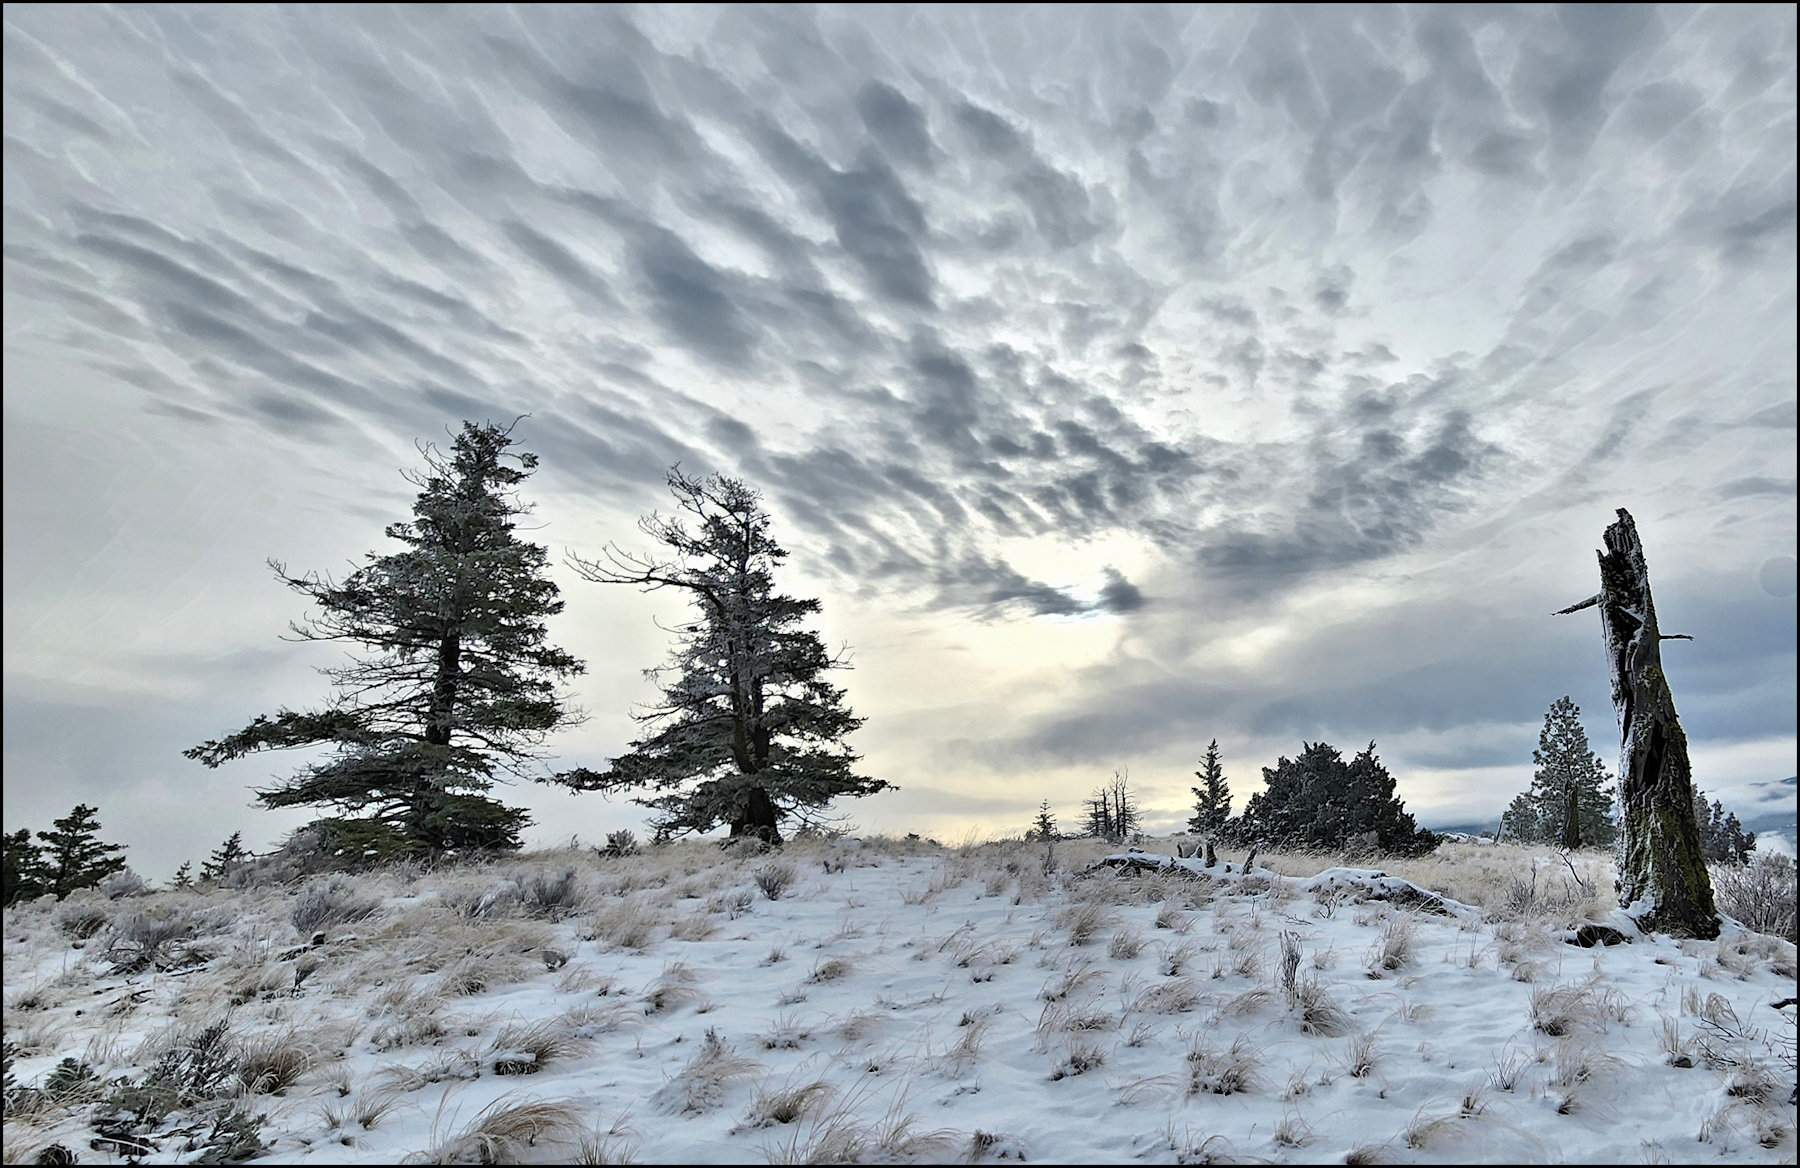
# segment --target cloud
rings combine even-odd
[[[746,476],[764,490],[803,577],[879,635],[900,617],[1118,641],[1031,715],[1041,741],[1070,758],[1115,760],[1135,742],[1170,751],[1217,721],[1266,747],[1302,734],[1384,735],[1436,765],[1490,759],[1580,658],[1551,631],[1513,621],[1523,563],[1619,499],[1686,541],[1659,599],[1727,564],[1752,603],[1758,566],[1794,543],[1792,9],[1700,8],[1675,22],[1654,9],[1046,9],[1023,21],[1005,9],[379,10],[242,9],[221,20],[180,9],[8,9],[8,427],[160,436],[108,446],[120,468],[69,480],[70,510],[144,530],[143,503],[110,487],[168,451],[223,442],[293,467],[266,507],[266,524],[344,523],[344,484],[372,512],[411,441],[464,417],[528,414],[547,521],[573,544],[630,531],[672,462]],[[1792,622],[1748,606],[1718,666],[1696,644],[1682,701],[1700,736],[1791,733]],[[104,521],[72,528],[9,499],[9,562],[109,563]],[[52,611],[180,605],[118,582],[152,578],[133,560],[76,597],[62,577],[32,602]],[[263,553],[261,535],[192,518],[170,546]],[[1486,681],[1432,654],[1439,640],[1499,655]],[[36,678],[65,647],[36,632],[7,667]],[[1042,757],[998,728],[969,750],[994,762]],[[231,486],[193,486],[163,505],[179,521]],[[1590,573],[1591,532],[1560,555]],[[1239,659],[1263,637],[1279,669]],[[1388,607],[1430,612],[1416,630]],[[1341,593],[1341,620],[1311,609]]]

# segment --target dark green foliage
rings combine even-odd
[[[1201,781],[1201,786],[1191,788],[1195,797],[1195,812],[1186,825],[1189,832],[1209,836],[1218,836],[1231,816],[1231,798],[1228,784],[1223,774],[1217,738],[1210,742],[1200,771],[1194,772]]]
[[[265,1146],[259,1135],[263,1117],[251,1114],[233,1100],[243,1089],[240,1061],[227,1039],[227,1022],[220,1021],[181,1041],[160,1057],[149,1073],[136,1083],[117,1079],[93,1126],[99,1135],[93,1146],[137,1160],[162,1150],[162,1145],[180,1138],[182,1152],[199,1154],[183,1161],[197,1163],[236,1163],[256,1157]]]
[[[845,666],[802,621],[821,610],[820,601],[778,595],[773,573],[787,554],[770,535],[772,521],[756,490],[725,476],[689,477],[674,467],[667,476],[679,513],[672,519],[653,514],[640,521],[640,529],[663,547],[649,556],[622,552],[609,545],[603,561],[570,560],[578,572],[593,582],[682,589],[695,607],[692,619],[675,627],[678,642],[668,666],[646,672],[660,689],[662,699],[634,716],[657,729],[636,741],[602,773],[579,767],[556,778],[577,790],[649,791],[634,801],[659,813],[651,823],[658,841],[727,824],[733,837],[751,836],[779,844],[782,821],[816,826],[832,798],[875,793],[891,784],[855,773],[858,756],[842,741],[864,722],[847,707],[845,691],[824,679],[827,671]]]
[[[337,690],[330,709],[260,716],[238,733],[185,752],[212,767],[254,751],[329,744],[335,753],[279,786],[257,792],[264,807],[327,805],[343,814],[338,822],[361,821],[400,833],[411,853],[518,848],[527,815],[485,796],[501,772],[530,777],[546,734],[580,721],[556,694],[557,682],[583,671],[582,662],[546,643],[546,619],[564,608],[556,585],[547,578],[545,549],[516,537],[516,519],[529,510],[513,490],[536,467],[536,455],[512,452],[510,430],[465,422],[449,456],[422,444],[428,470],[408,478],[421,488],[410,520],[385,529],[405,550],[386,555],[372,554],[340,584],[314,574],[293,577],[278,563],[271,564],[282,581],[318,606],[319,614],[291,627],[300,639],[359,644],[364,652],[349,665],[322,670]]]
[[[1401,855],[1420,855],[1436,847],[1437,837],[1419,828],[1395,793],[1395,780],[1376,756],[1374,743],[1347,763],[1335,747],[1322,743],[1305,743],[1297,759],[1280,758],[1274,768],[1262,768],[1266,789],[1251,796],[1243,815],[1232,823],[1234,839],[1267,848],[1296,847],[1330,850],[1374,850]]]
[[[1605,766],[1590,748],[1577,706],[1567,694],[1549,707],[1533,759],[1536,768],[1530,790],[1515,797],[1502,819],[1502,837],[1521,843],[1560,845],[1566,847],[1611,847],[1619,833],[1614,813],[1614,789]],[[1569,814],[1571,795],[1576,808],[1573,821]]]
[[[1745,832],[1735,812],[1726,812],[1720,802],[1715,799],[1709,806],[1702,792],[1696,789],[1694,796],[1694,810],[1703,854],[1708,861],[1729,864],[1742,864],[1748,860],[1753,849],[1756,837],[1754,832]]]
[[[122,855],[124,845],[107,844],[98,839],[99,825],[96,807],[79,803],[67,817],[53,821],[53,829],[36,833],[43,844],[43,866],[45,889],[61,899],[77,889],[95,886],[107,876],[124,868],[126,863]]]
[[[1026,833],[1026,841],[1048,841],[1061,838],[1047,798],[1041,804],[1032,826]]]
[[[638,854],[640,849],[634,833],[627,828],[607,833],[607,841],[603,848],[597,849],[599,855],[606,858],[623,858]]]
[[[184,890],[192,887],[194,882],[191,872],[192,866],[191,861],[184,861],[176,870],[171,881],[171,888],[175,890]]]
[[[219,881],[253,857],[242,845],[241,832],[234,831],[218,848],[214,849],[202,866],[201,879],[205,881]]]
[[[32,840],[32,830],[22,828],[15,832],[6,833],[3,838],[3,897],[0,902],[8,906],[20,901],[34,899],[50,890],[50,876],[41,847]]]

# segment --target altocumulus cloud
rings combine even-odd
[[[412,441],[462,417],[523,415],[552,545],[627,536],[671,463],[746,475],[765,491],[808,581],[864,643],[976,646],[995,694],[1029,691],[960,748],[909,749],[873,709],[864,749],[895,781],[931,789],[950,757],[1011,798],[1048,759],[1070,785],[1088,768],[1130,761],[1155,800],[1180,801],[1189,756],[1212,735],[1265,762],[1303,736],[1385,737],[1441,769],[1515,739],[1525,760],[1542,706],[1573,689],[1603,738],[1590,629],[1535,616],[1581,596],[1610,507],[1630,505],[1644,525],[1659,586],[1729,634],[1694,642],[1675,681],[1696,741],[1792,743],[1793,603],[1757,573],[1794,549],[1794,17],[1791,7],[1607,8],[990,8],[15,9],[7,11],[8,693],[24,700],[79,661],[87,702],[130,704],[158,647],[216,639],[221,655],[263,643],[282,600],[251,577],[201,618],[181,570],[160,591],[127,585],[151,553],[119,530],[151,531],[189,563],[354,555],[372,545]],[[123,735],[45,795],[8,764],[8,784],[42,820],[77,791],[169,770]],[[580,697],[598,716],[568,751],[618,750],[641,665],[607,651]],[[571,590],[570,618],[588,644],[644,646],[636,610]],[[928,689],[875,647],[858,659],[901,725],[931,706]],[[98,440],[114,461],[34,493],[13,466],[29,435],[40,466]],[[1024,624],[1060,631],[1023,650],[1004,631]],[[169,490],[132,492],[151,467]]]

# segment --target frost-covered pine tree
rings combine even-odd
[[[659,813],[651,823],[659,840],[729,825],[730,835],[780,843],[783,820],[816,826],[832,798],[872,794],[892,785],[854,772],[859,757],[843,740],[863,723],[825,674],[848,664],[801,623],[821,608],[820,601],[778,594],[774,573],[787,554],[771,536],[772,520],[758,493],[739,480],[720,475],[688,476],[676,466],[666,476],[678,510],[672,518],[652,513],[638,525],[662,550],[638,555],[609,544],[599,561],[570,556],[570,564],[593,582],[680,589],[694,606],[692,618],[675,628],[677,642],[667,666],[645,672],[660,688],[661,698],[634,716],[655,728],[601,772],[579,767],[556,778],[577,790],[648,791],[634,801]]]
[[[100,826],[96,807],[79,803],[66,817],[54,820],[52,830],[36,833],[44,845],[43,859],[46,890],[62,899],[76,889],[95,886],[106,877],[125,868],[124,845],[103,843],[98,837]]]
[[[1578,707],[1567,694],[1549,707],[1533,759],[1536,768],[1530,789],[1514,798],[1503,820],[1504,835],[1522,843],[1596,847],[1610,847],[1618,835],[1614,813],[1614,790],[1606,767],[1590,748]],[[1572,824],[1567,813],[1572,789],[1577,816]]]
[[[1046,798],[1041,803],[1032,827],[1027,833],[1027,840],[1046,841],[1060,838],[1054,815]]]
[[[410,521],[389,525],[386,535],[406,546],[397,553],[373,554],[339,584],[315,574],[293,576],[272,560],[278,578],[319,606],[319,615],[290,626],[300,639],[345,642],[365,650],[348,665],[321,670],[337,690],[326,710],[259,715],[245,730],[184,752],[211,768],[254,751],[328,744],[334,753],[257,796],[264,807],[328,806],[340,816],[314,821],[322,851],[364,858],[465,849],[515,849],[529,816],[484,794],[505,775],[537,778],[538,749],[548,733],[581,721],[557,694],[557,682],[583,671],[582,662],[546,642],[546,619],[563,610],[557,585],[546,577],[547,552],[516,535],[517,518],[530,510],[514,490],[538,464],[535,454],[514,452],[510,428],[465,422],[448,455],[421,443],[427,471],[406,477],[420,488]]]
[[[1231,814],[1231,798],[1228,784],[1223,774],[1218,743],[1215,737],[1210,743],[1202,763],[1202,769],[1194,773],[1201,781],[1201,785],[1192,789],[1195,799],[1195,812],[1186,825],[1189,832],[1214,837],[1223,829]]]

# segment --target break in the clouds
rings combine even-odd
[[[304,653],[274,653],[290,599],[259,572],[266,556],[327,568],[370,549],[407,502],[412,443],[462,419],[524,415],[545,542],[582,551],[631,535],[671,463],[745,476],[763,489],[832,632],[858,649],[850,686],[870,767],[904,788],[853,813],[871,827],[930,821],[947,790],[984,790],[981,823],[1022,823],[1040,796],[1068,802],[1120,765],[1167,811],[1184,801],[1192,757],[1218,736],[1241,800],[1276,754],[1322,736],[1349,748],[1377,738],[1415,805],[1485,815],[1522,784],[1542,709],[1574,692],[1602,743],[1611,732],[1594,629],[1543,615],[1592,591],[1592,550],[1615,505],[1638,515],[1667,624],[1700,638],[1670,650],[1672,679],[1702,762],[1711,741],[1753,781],[1791,773],[1794,744],[1795,22],[1792,7],[1606,7],[1561,8],[195,8],[21,7],[5,15],[7,799],[39,820],[83,797],[155,820],[150,790],[199,789],[195,769],[166,749],[209,737],[269,704],[322,698]],[[562,641],[591,662],[578,699],[595,718],[557,749],[589,761],[620,749],[659,646],[654,605],[570,581]],[[543,820],[592,826],[625,809],[580,810],[524,790]],[[182,846],[256,819],[233,806]]]

